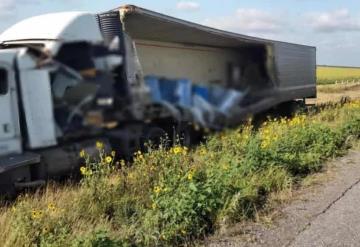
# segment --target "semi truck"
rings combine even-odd
[[[180,137],[186,146],[205,130],[218,130],[239,125],[248,117],[279,105],[289,105],[296,100],[316,97],[316,48],[314,47],[258,38],[219,30],[175,18],[131,5],[127,5],[102,13],[66,12],[47,14],[25,19],[0,34],[0,192],[9,194],[25,188],[37,187],[49,179],[59,178],[78,171],[82,161],[78,154],[82,149],[91,155],[96,155],[95,142],[102,141],[108,150],[114,150],[124,157],[129,157],[136,151],[144,148],[144,143],[151,142],[155,143],[165,135],[171,138]]]

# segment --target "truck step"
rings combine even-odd
[[[22,189],[37,188],[45,185],[46,183],[46,181],[44,180],[35,180],[37,181],[25,182],[18,182],[14,184],[16,189]]]
[[[18,154],[10,155],[4,157],[0,157],[0,173],[3,173],[10,170],[15,169],[20,167],[38,163],[40,163],[40,159],[41,159],[39,154],[31,153],[26,153],[22,154]]]

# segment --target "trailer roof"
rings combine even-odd
[[[220,30],[183,20],[159,13],[136,6],[132,5],[125,5],[110,11],[120,11],[120,14],[125,30],[130,33],[133,38],[138,39],[148,39],[158,41],[177,42],[191,44],[200,44],[212,46],[233,47],[261,44],[288,43],[286,42],[277,41],[259,38]],[[312,46],[300,45],[301,46],[311,47]]]

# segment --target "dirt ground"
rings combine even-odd
[[[348,97],[351,99],[360,99],[360,83],[350,83],[346,84],[342,84],[322,85],[318,86],[317,95],[317,99],[311,99],[307,100],[307,103],[314,104],[319,104],[329,102],[339,101],[343,97]]]

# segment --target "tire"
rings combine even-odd
[[[167,132],[163,129],[157,126],[150,126],[146,128],[145,128],[143,136],[141,142],[142,147],[143,151],[148,151],[146,150],[150,148],[148,147],[155,148],[159,148],[163,143],[167,144],[168,140],[168,136]]]
[[[175,138],[179,138],[179,144],[186,147],[190,147],[193,143],[193,137],[194,133],[192,126],[191,126],[186,123],[184,123],[179,126],[176,132],[177,133],[177,137]]]

